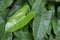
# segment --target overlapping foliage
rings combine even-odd
[[[0,40],[60,40],[60,0],[0,0]]]

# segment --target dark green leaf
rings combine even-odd
[[[0,16],[2,16],[4,20],[6,20],[8,16],[7,17],[9,10],[10,9],[7,9],[5,10],[1,12],[0,11]]]
[[[48,12],[43,14],[40,19],[40,16],[37,15],[34,20],[33,27],[33,34],[35,38],[35,40],[39,39],[38,40],[44,39],[43,38],[45,35],[47,31],[51,20],[52,14],[52,10],[48,11]]]
[[[13,0],[0,0],[0,11],[2,11],[6,9],[6,8],[12,4]]]
[[[58,14],[57,12],[58,16],[58,19],[60,19],[60,7],[58,7]]]
[[[49,36],[51,34],[51,30],[52,28],[51,23],[48,28],[47,33]]]
[[[31,32],[30,34],[28,31],[28,27],[30,27],[26,25],[25,27],[16,32],[14,32],[15,36],[19,38],[21,40],[33,40],[33,36]]]
[[[13,39],[15,40],[19,40],[21,39],[15,38]]]
[[[52,19],[52,23],[53,29],[55,34],[57,35],[59,31],[58,28],[58,21],[56,17],[54,16]]]
[[[35,19],[34,17],[33,28],[33,35],[35,40],[42,40],[46,33],[48,29],[51,19],[53,11],[54,10],[49,10],[47,13],[47,10],[45,8],[46,0],[36,0],[36,1],[33,7],[33,11],[34,9],[36,13]]]
[[[54,40],[53,36],[51,35],[50,34],[49,40]]]
[[[5,34],[5,30],[3,29],[5,29],[4,25],[5,27],[5,22],[1,16],[0,17],[0,40],[5,40],[6,39]]]
[[[36,0],[27,0],[31,6],[35,3]]]
[[[8,15],[9,16],[13,15],[13,14],[23,6],[23,0],[17,0],[13,5],[13,6]]]
[[[12,33],[6,33],[6,37],[5,35],[6,39],[7,40],[12,40],[12,35],[13,37]]]

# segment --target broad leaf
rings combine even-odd
[[[30,34],[28,31],[28,27],[30,26],[25,26],[25,27],[16,32],[14,32],[15,36],[19,38],[21,40],[33,40],[33,36],[31,32]]]
[[[38,40],[44,39],[43,38],[45,35],[47,31],[51,20],[52,14],[52,10],[48,11],[48,12],[43,14],[40,19],[40,16],[37,15],[34,20],[33,27],[33,34],[35,38],[35,40],[39,39]]]
[[[51,15],[52,17],[53,10],[46,11],[45,6],[46,0],[36,0],[36,1],[33,7],[33,11],[34,9],[36,13],[35,19],[34,17],[33,28],[33,35],[35,40],[42,40],[45,35],[47,31],[51,20]]]

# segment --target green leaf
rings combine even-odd
[[[1,15],[3,19],[4,19],[5,21],[8,16],[7,15],[9,11],[9,9],[7,9],[1,12],[0,13],[0,17]]]
[[[16,24],[12,26],[11,26],[5,31],[10,32],[12,32],[17,31],[17,30],[22,28],[23,27],[29,22],[30,22],[31,19],[35,16],[35,12],[33,11],[32,11],[28,13],[24,18],[20,19],[20,21]],[[7,25],[6,27],[8,27]]]
[[[54,10],[49,10],[47,13],[47,10],[45,8],[46,0],[36,0],[36,1],[33,6],[33,10],[35,10],[36,14],[36,15],[33,22],[33,32],[34,40],[42,40],[46,33],[48,29],[51,19],[53,11]]]
[[[48,12],[43,14],[40,19],[40,16],[37,15],[34,19],[33,26],[33,34],[35,38],[35,40],[38,40],[36,39],[41,40],[42,40],[45,35],[47,31],[51,20],[52,14],[52,10],[48,11]]]
[[[50,34],[49,40],[54,40],[53,36],[51,35]]]
[[[6,9],[6,8],[12,4],[13,0],[0,0],[0,11],[2,11]]]
[[[30,34],[28,31],[28,27],[30,27],[26,25],[25,27],[16,32],[14,32],[15,36],[21,40],[33,40],[33,36],[31,32]]]
[[[29,6],[27,5],[25,6],[20,10],[15,13],[8,21],[5,28],[5,31],[12,32],[17,30],[21,28],[25,25],[35,16],[35,12],[33,11],[29,12],[26,16],[25,13],[26,15],[28,8],[29,10]],[[14,20],[15,20],[15,21],[14,22]],[[13,23],[13,24],[12,25],[12,23]]]
[[[51,23],[48,28],[47,33],[49,36],[51,33],[51,27],[52,29]]]
[[[20,39],[24,38],[23,37],[22,32],[25,32],[23,33],[28,32],[28,25],[27,25],[21,29],[17,30],[19,31],[14,32],[14,35]]]
[[[6,33],[5,31],[6,35],[5,38],[6,36],[6,40],[12,40],[12,35],[13,37],[12,33]]]
[[[13,15],[11,16],[13,17],[10,17],[6,25],[5,30],[5,31],[9,31],[8,30],[12,28],[10,27],[16,28],[14,26],[18,27],[17,26],[19,27],[21,25],[19,24],[22,19],[25,18],[25,14],[28,12],[29,8],[28,4],[27,6],[26,4],[24,7],[20,9]],[[12,29],[15,30],[17,29]],[[18,24],[20,25],[17,25]]]
[[[53,29],[55,34],[57,35],[59,31],[58,28],[58,21],[56,17],[54,15],[52,19],[52,23]]]
[[[23,0],[17,0],[13,5],[13,6],[8,15],[9,16],[13,15],[13,14],[23,6]]]
[[[56,32],[56,35],[60,35],[60,18],[57,23],[58,23],[57,26],[55,27],[56,28],[56,31],[55,31]],[[56,31],[57,31],[57,32]]]
[[[15,38],[13,39],[15,40],[19,40],[21,39]]]
[[[55,38],[55,40],[60,40],[60,35],[57,35]]]
[[[33,5],[36,0],[27,0],[31,6]]]
[[[44,39],[47,40],[49,40],[47,35],[45,35]]]
[[[60,19],[60,7],[58,7],[58,19]]]
[[[34,4],[33,5],[32,10],[35,10],[37,16],[38,15],[42,15],[42,13],[43,13],[47,10],[45,8],[46,0],[36,0]],[[38,5],[37,6],[37,4],[38,4]]]
[[[5,34],[5,30],[3,29],[5,29],[4,25],[5,27],[5,22],[1,16],[0,17],[0,40],[5,40],[6,39]]]
[[[12,40],[12,34],[10,33],[6,33],[5,30],[5,22],[1,16],[0,17],[0,40]]]

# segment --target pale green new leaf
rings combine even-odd
[[[20,17],[17,17],[17,19],[15,19],[15,21],[12,20],[12,19],[9,20],[7,24],[8,26],[6,26],[5,31],[7,31],[7,32],[14,32],[14,31],[17,31],[18,29],[20,29],[24,26],[35,16],[35,11],[32,11],[27,14],[25,17],[24,15],[20,15],[21,16],[21,18]],[[14,24],[11,23],[10,22],[13,22]],[[14,16],[15,18],[16,16]],[[19,20],[16,20],[19,19]],[[12,25],[12,26],[9,26]],[[9,21],[11,21],[9,22]],[[9,24],[11,24],[9,25]]]
[[[29,10],[29,6],[27,5],[24,6],[24,7],[20,9],[13,15],[11,16],[13,17],[10,17],[6,25],[5,30],[5,31],[9,30],[11,27],[15,27],[13,26],[17,24],[26,16],[25,15],[28,11]],[[19,25],[17,25],[17,26],[18,26]]]

